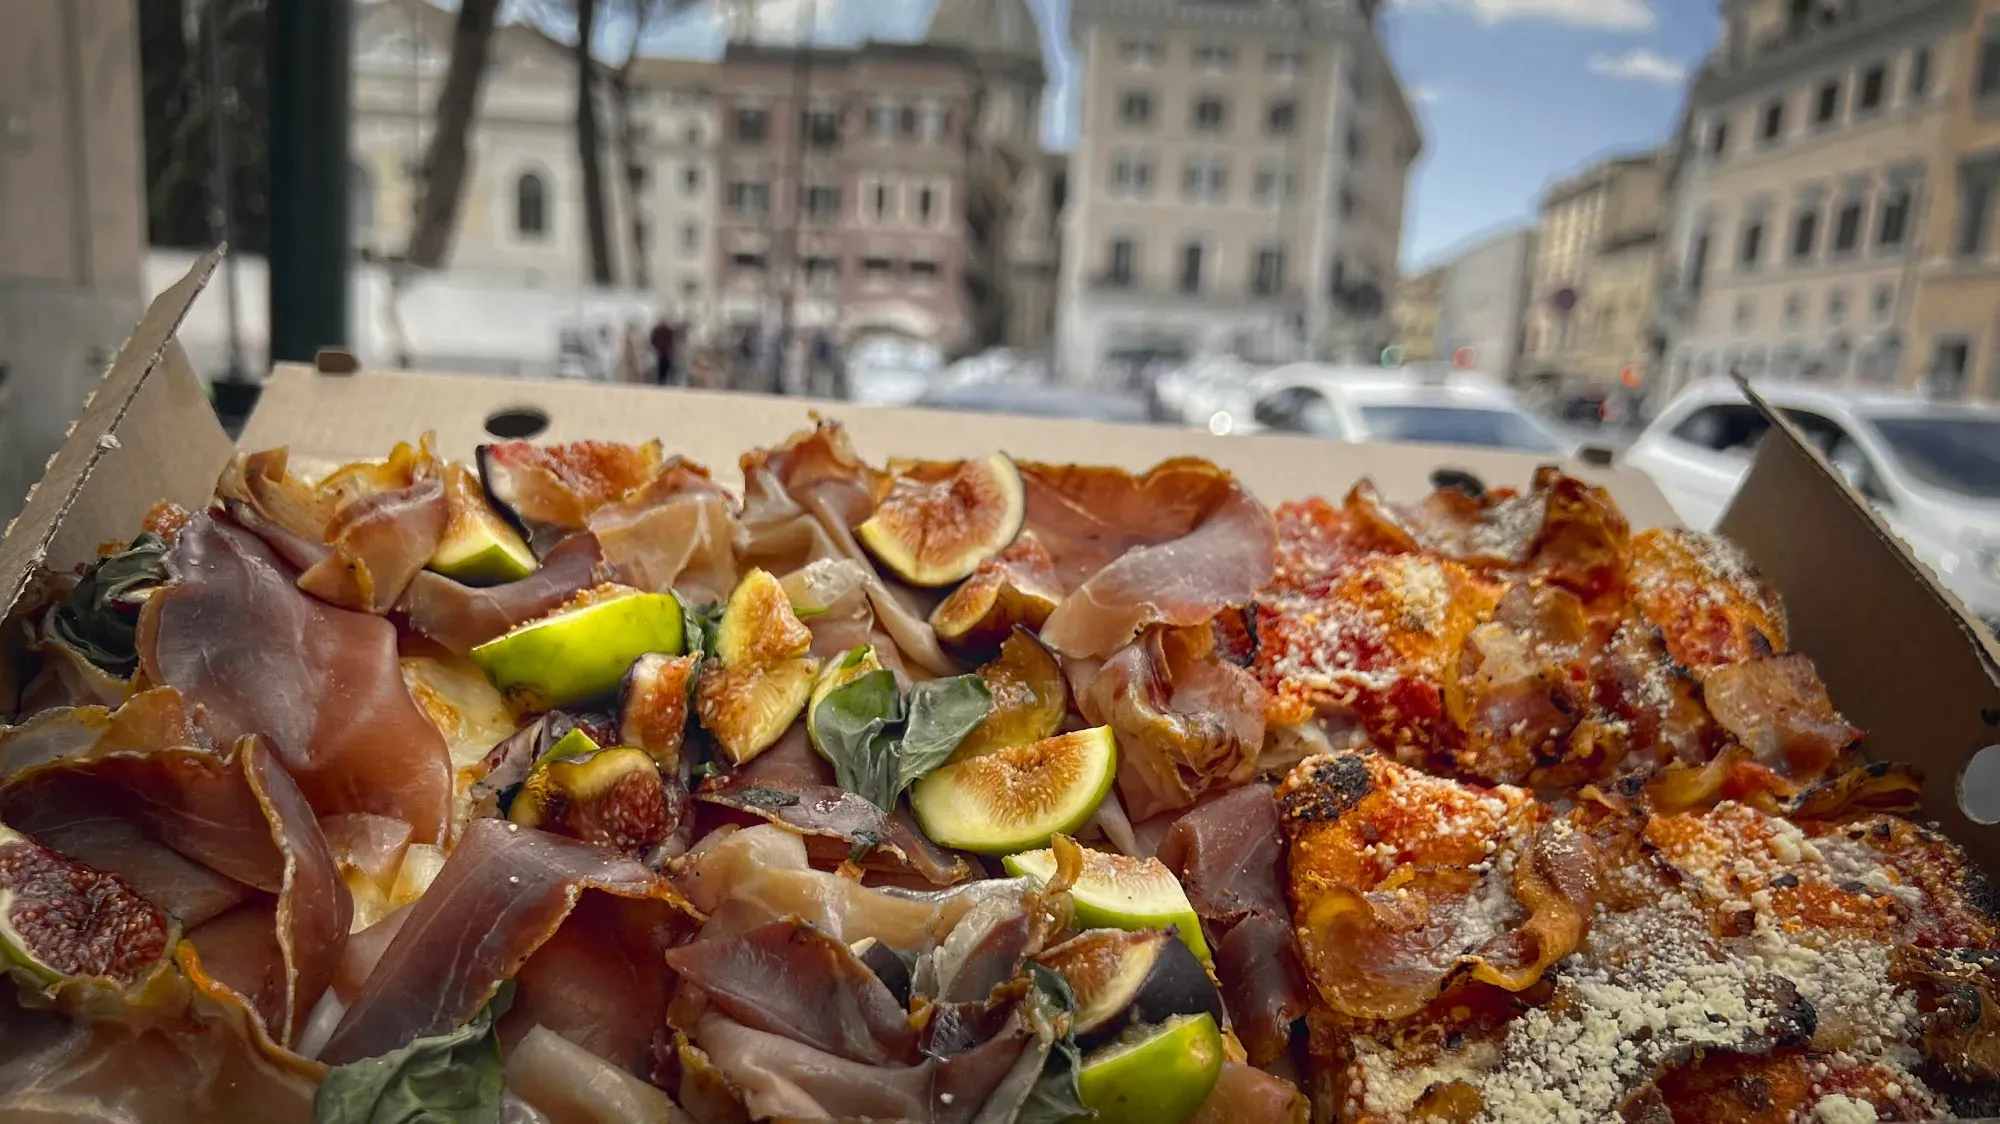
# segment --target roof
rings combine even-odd
[[[1039,28],[1026,0],[939,0],[929,22],[924,38],[927,43],[955,46],[980,54],[1000,54],[1026,56],[1040,62],[1043,55]]]

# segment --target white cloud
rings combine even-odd
[[[1635,31],[1650,28],[1656,22],[1651,0],[1397,0],[1397,7],[1408,10],[1457,11],[1471,15],[1482,23],[1491,24],[1518,19],[1539,19],[1604,30]]]
[[[1648,50],[1641,48],[1618,55],[1594,54],[1587,61],[1587,68],[1591,73],[1622,80],[1630,80],[1668,85],[1677,84],[1685,79],[1688,69],[1687,64],[1670,59]]]

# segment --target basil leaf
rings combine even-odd
[[[497,1019],[512,1004],[514,981],[503,982],[491,1001],[465,1024],[442,1035],[417,1039],[401,1049],[331,1069],[315,1095],[315,1124],[491,1124],[498,1119],[502,1089],[502,1063],[494,1028]]]
[[[917,682],[909,695],[907,723],[898,754],[897,773],[897,794],[939,767],[970,732],[985,719],[993,706],[990,688],[978,674],[968,675]]]
[[[843,788],[860,795],[884,810],[892,809],[898,792],[895,742],[905,717],[903,700],[892,672],[885,669],[868,673],[830,692],[814,710],[813,721],[821,746],[835,766],[837,782]]]
[[[167,544],[157,535],[149,532],[138,535],[127,549],[106,556],[90,567],[65,601],[56,607],[48,619],[49,632],[111,675],[130,678],[138,664],[135,642],[138,607],[131,599],[132,594],[168,581]]]
[[[724,610],[723,603],[712,602],[701,606],[691,606],[677,592],[675,596],[682,609],[685,650],[690,653],[699,653],[705,656],[713,656]]]

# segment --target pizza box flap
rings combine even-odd
[[[1788,613],[1791,647],[1812,657],[1837,707],[1869,736],[1863,746],[1872,759],[1913,763],[1925,772],[1924,813],[1992,872],[2000,866],[2000,776],[2000,645],[1889,528],[1873,505],[1853,489],[1791,421],[1739,379],[1744,394],[1771,420],[1771,432],[1717,529],[1745,549],[1782,595]]]
[[[205,505],[233,449],[175,335],[181,322],[217,266],[222,250],[203,255],[182,279],[153,300],[90,399],[0,544],[0,620],[7,616],[39,564],[63,570],[95,557],[101,543],[129,540],[149,507],[164,498],[189,506]]]

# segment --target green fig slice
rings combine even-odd
[[[44,847],[26,835],[0,823],[0,968],[11,966],[22,971],[34,982],[47,987],[75,977],[105,977],[124,987],[133,984],[168,953],[174,942],[173,924],[165,913],[117,876],[68,859]]]
[[[1118,758],[1111,728],[1099,727],[1003,748],[969,759],[945,765],[915,783],[910,792],[912,810],[926,834],[937,844],[988,854],[1007,854],[1046,845],[1056,833],[1072,833],[1088,821],[1111,788]]]
[[[1140,859],[1083,847],[1081,871],[1070,892],[1078,925],[1133,930],[1174,928],[1186,947],[1205,963],[1211,956],[1197,917],[1182,886],[1167,866],[1155,858]],[[1031,850],[1005,856],[1003,866],[1010,875],[1033,876],[1046,881],[1054,877],[1058,866],[1052,850]]]
[[[779,580],[763,569],[753,569],[740,580],[729,597],[721,620],[715,645],[715,656],[726,667],[773,663],[782,659],[805,656],[810,648],[812,635],[795,614],[791,601]]]
[[[1070,707],[1067,681],[1054,655],[1026,629],[1016,629],[1002,645],[997,657],[977,670],[992,695],[992,707],[985,719],[954,750],[951,761],[967,760],[1004,747],[1038,741],[1055,735]]]
[[[510,807],[508,820],[523,826],[540,828],[628,853],[643,853],[663,841],[672,829],[671,818],[657,765],[645,751],[632,747],[620,747],[559,758],[554,756],[572,737],[582,737],[581,731],[571,731],[536,765]]]
[[[815,749],[825,756],[829,756],[821,743],[816,722],[816,712],[821,702],[834,691],[882,667],[872,645],[862,645],[850,650],[837,659],[826,662],[814,681],[806,710],[806,718],[809,737]]]
[[[858,539],[874,556],[899,577],[915,586],[935,587],[953,584],[972,574],[985,561],[1011,544],[1019,532],[1025,517],[1025,492],[1018,468],[1004,453],[982,459],[953,462],[890,460],[886,488],[878,495],[875,513],[854,529]]]
[[[608,696],[616,693],[633,662],[646,653],[680,654],[684,639],[684,624],[678,600],[670,594],[643,593],[626,587],[607,585],[588,591],[556,611],[473,648],[470,656],[512,703],[527,710],[546,710]]]
[[[1214,983],[1202,964],[1185,945],[1163,930],[1129,931],[1107,928],[1089,930],[1041,953],[1036,960],[1064,977],[1076,998],[1074,1029],[1080,1039],[1110,1036],[1135,1023],[1157,1023],[1178,1015],[1208,1013],[1220,1019],[1223,1007]]]
[[[698,654],[671,656],[651,652],[634,662],[623,683],[618,712],[620,742],[645,750],[665,772],[677,771],[693,694],[691,687],[700,658]]]
[[[1156,1026],[1134,1028],[1118,1040],[1086,1056],[1078,1078],[1082,1102],[1096,1113],[1095,1124],[1180,1124],[1193,1115],[1214,1088],[1224,1061],[1222,1037],[1216,1019],[1208,1013],[1172,1018]]]
[[[526,578],[538,568],[539,562],[517,530],[492,508],[476,476],[465,465],[454,463],[447,466],[444,477],[448,516],[446,529],[427,567],[464,584],[478,586],[495,585]]]

